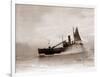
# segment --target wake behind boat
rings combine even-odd
[[[63,41],[59,43],[58,44],[52,47],[50,46],[47,48],[41,48],[43,49],[39,48],[38,47],[38,51],[39,55],[47,55],[60,54],[60,53],[65,51],[68,47],[76,44],[83,45],[81,38],[79,34],[79,32],[77,26],[75,32],[73,27],[73,36],[74,40],[71,40],[71,38],[69,34],[68,37],[68,41],[64,40],[65,41],[61,40]],[[63,46],[61,47],[56,47],[60,45],[61,45]]]

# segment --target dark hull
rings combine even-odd
[[[38,53],[41,54],[50,55],[54,54],[58,54],[66,50],[64,49],[66,48],[60,47],[62,48],[56,48],[52,49],[46,48],[42,49],[38,49]]]

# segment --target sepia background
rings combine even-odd
[[[50,69],[58,68],[59,66],[60,70],[62,67],[66,69],[68,69],[69,65],[71,67],[77,67],[78,65],[79,69],[81,67],[93,66],[94,56],[94,9],[92,8],[82,8],[68,7],[50,6],[26,5],[16,4],[15,10],[16,14],[16,70],[17,72],[22,71],[30,71],[34,70],[36,71]],[[51,46],[55,45],[60,42],[62,41],[62,37],[63,35],[63,39],[67,40],[67,37],[69,34],[73,36],[72,34],[73,32],[73,27],[78,27],[80,35],[84,43],[84,47],[74,47],[67,50],[68,52],[63,53],[59,55],[49,56],[43,58],[39,58],[37,49],[40,48],[47,48],[48,46],[48,41],[49,41]],[[86,52],[88,52],[84,54],[88,57],[84,59],[86,60],[79,61],[82,55],[80,52],[84,51]],[[72,37],[71,37],[72,39],[74,38]]]

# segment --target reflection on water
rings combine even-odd
[[[71,68],[75,68],[75,66],[77,70],[77,67],[86,67],[90,66],[89,67],[94,65],[93,62],[94,64],[93,60],[94,62],[93,52],[94,50],[90,48],[85,45],[78,45],[70,47],[65,51],[67,52],[62,52],[64,53],[48,56],[44,56],[40,57],[37,55],[38,56],[33,56],[21,58],[17,59],[16,64],[16,70],[17,72],[32,71],[36,71],[43,70],[41,71],[49,69],[55,69],[53,68],[57,69],[59,68],[60,69],[65,68],[63,69]]]

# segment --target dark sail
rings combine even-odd
[[[81,41],[81,39],[79,33],[77,26],[76,29],[74,33],[74,41]]]

